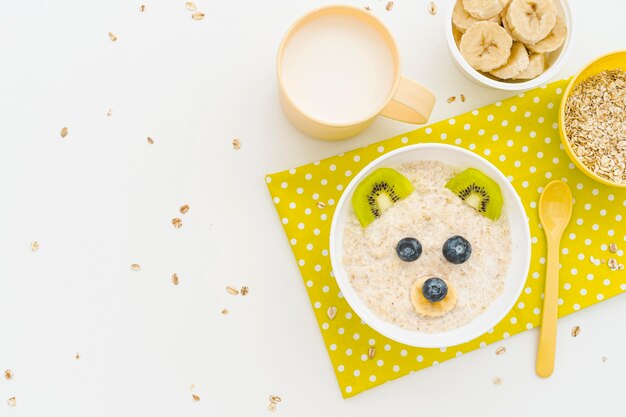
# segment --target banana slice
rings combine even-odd
[[[448,288],[448,292],[445,298],[438,302],[430,302],[422,295],[422,287],[424,283],[428,278],[417,280],[412,286],[410,292],[410,297],[412,305],[418,313],[428,317],[435,317],[443,315],[452,309],[456,305],[457,299],[457,292],[454,286],[446,281]]]
[[[528,67],[529,63],[529,56],[526,47],[520,42],[514,42],[511,50],[511,54],[506,64],[490,72],[490,74],[504,80],[511,79],[518,75]]]
[[[497,23],[481,21],[474,24],[463,34],[460,44],[460,52],[470,65],[475,69],[480,71],[489,72],[506,64],[511,52],[512,42],[511,36],[500,26]]]
[[[457,0],[452,14],[452,21],[455,27],[461,32],[465,32],[470,26],[479,21],[480,20],[473,17],[464,9],[463,5],[462,0]],[[501,16],[498,14],[486,20],[500,24],[501,20]]]
[[[532,54],[529,59],[529,63],[525,70],[513,77],[513,79],[518,80],[522,80],[533,79],[537,77],[542,74],[545,70],[546,63],[545,62],[545,56],[542,54]]]
[[[506,5],[509,0],[462,0],[463,6],[466,11],[473,17],[479,20],[483,20],[491,18],[499,14]]]
[[[554,4],[552,0],[512,0],[507,10],[506,19],[507,24],[514,38],[526,44],[534,44],[545,38],[551,32],[555,25],[557,12]]]
[[[546,53],[554,51],[560,47],[564,42],[567,36],[568,31],[564,19],[557,15],[555,25],[551,32],[546,37],[535,44],[528,44],[527,47],[531,52],[538,53]]]

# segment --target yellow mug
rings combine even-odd
[[[395,40],[382,22],[364,10],[350,6],[329,6],[313,10],[296,21],[285,34],[280,45],[276,62],[280,100],[288,119],[299,129],[308,135],[327,140],[337,140],[353,136],[366,129],[379,114],[405,123],[422,124],[428,121],[435,102],[435,96],[424,87],[400,74],[400,60]]]

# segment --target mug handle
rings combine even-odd
[[[428,90],[414,81],[404,77],[401,77],[398,89],[387,106],[382,110],[381,115],[398,121],[415,124],[423,124],[427,122],[430,116],[436,100],[435,96]]]

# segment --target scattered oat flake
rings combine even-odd
[[[75,359],[78,360],[81,358],[80,353],[77,352],[75,355]]]
[[[140,7],[140,12],[144,12],[146,8],[146,7],[143,3]]]
[[[181,228],[183,224],[182,225],[182,220],[179,218],[173,218],[171,221],[175,228]]]
[[[605,356],[602,357],[602,362],[605,362],[609,359]]]
[[[233,287],[227,286],[226,289],[229,294],[234,295],[238,295],[239,293],[239,291]]]
[[[135,271],[139,271],[141,270],[141,266],[138,264],[131,264],[131,270]]]
[[[223,315],[225,315],[229,314],[229,310],[225,308],[221,311],[222,316]]]
[[[153,143],[154,145],[154,140],[150,137],[147,137],[147,142],[152,145]]]
[[[436,15],[437,11],[437,4],[436,6],[435,2],[431,1],[429,5],[429,6],[428,10],[431,15]]]
[[[205,16],[206,15],[202,12],[195,12],[192,14],[192,18],[195,20],[202,20]]]
[[[39,245],[38,241],[33,241],[31,244],[30,248],[32,252],[37,252],[39,248],[40,245]]]
[[[110,107],[107,111],[106,115],[108,116],[106,117],[111,117],[113,113],[113,109],[111,108]]]
[[[277,411],[276,410],[276,404],[272,403],[269,403],[268,406],[268,411],[273,412]]]
[[[324,209],[326,207],[326,203],[325,203],[321,201],[320,200],[317,204],[317,207],[320,209]]]
[[[364,9],[369,12],[370,10],[371,12],[371,7],[369,6],[364,6]]]
[[[197,402],[200,401],[200,397],[198,395],[194,394],[192,394],[192,396],[193,402]]]
[[[174,285],[178,285],[179,283],[179,278],[177,274],[175,273],[171,275],[171,280]]]
[[[66,127],[63,127],[60,132],[61,137],[64,138],[68,135],[69,131],[70,130]]]
[[[609,246],[609,251],[612,253],[616,253],[618,250],[618,248],[616,244],[615,243],[611,243]]]
[[[7,380],[11,380],[13,378],[13,374],[11,370],[7,369],[4,373],[4,378]]]
[[[189,389],[191,391],[193,391],[195,388],[195,384],[190,384]]]
[[[461,102],[465,102],[466,101],[466,97],[462,94],[461,93],[460,98]]]
[[[15,407],[16,405],[16,397],[12,397],[7,400],[7,404],[12,407]]]
[[[189,205],[185,204],[180,207],[179,210],[181,214],[186,214],[189,210],[190,209]]]
[[[389,1],[386,5],[385,7],[387,11],[393,10],[392,9],[394,5],[394,2],[393,1]]]
[[[448,98],[447,101],[449,103],[451,103],[455,101],[456,100],[456,96],[452,96]]]
[[[609,268],[614,271],[619,269],[619,265],[616,259],[614,258],[609,258],[607,263]]]
[[[195,3],[191,2],[186,2],[185,7],[190,11],[196,11],[197,9]]]
[[[578,326],[574,326],[571,331],[572,338],[573,337],[577,337],[580,333],[581,332],[581,328]]]
[[[274,395],[270,395],[269,399],[271,403],[276,404],[277,404],[283,401],[282,400],[279,396]]]
[[[501,377],[497,376],[495,377],[494,377],[492,381],[495,386],[498,386],[502,384],[503,380]]]
[[[249,288],[246,286],[242,286],[240,292],[242,296],[246,296],[249,292]]]
[[[619,270],[623,270],[625,268],[624,264],[619,264],[617,269]]]
[[[111,41],[115,42],[117,40],[117,36],[111,32],[109,32],[108,35]]]
[[[368,350],[368,357],[370,360],[374,358],[376,354],[376,348],[374,346],[370,346]]]
[[[497,348],[495,352],[496,355],[504,355],[502,354],[506,353],[506,348],[505,346],[501,346]]]
[[[327,315],[329,319],[329,320],[333,320],[335,317],[337,313],[337,308],[334,306],[332,306],[327,309]]]
[[[235,150],[239,150],[241,147],[241,143],[239,139],[236,138],[232,140],[232,145]]]

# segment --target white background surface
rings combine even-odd
[[[333,144],[306,138],[290,126],[278,106],[273,62],[280,38],[293,19],[325,1],[281,0],[195,1],[207,18],[194,22],[181,0],[146,0],[146,12],[139,13],[140,0],[3,2],[1,3],[0,8],[0,316],[0,368],[14,371],[13,381],[0,380],[0,416],[265,416],[269,394],[282,396],[276,415],[291,416],[471,415],[500,416],[618,414],[623,406],[623,374],[626,370],[626,300],[620,296],[560,321],[556,373],[546,381],[534,376],[537,329],[506,340],[507,354],[495,356],[495,345],[397,380],[348,400],[342,400],[299,274],[264,183],[264,174],[330,156],[413,128],[381,118],[360,137]],[[354,5],[370,5],[395,34],[403,60],[404,73],[432,89],[439,97],[432,122],[508,96],[472,84],[457,71],[445,48],[442,15],[429,16],[426,0],[397,0],[392,11],[386,11],[382,0],[357,0]],[[562,76],[572,74],[588,60],[604,52],[624,47],[626,3],[617,0],[571,1],[576,33],[572,54]],[[192,206],[181,229],[174,229],[170,222],[184,202]],[[227,285],[251,287],[248,297],[232,297],[223,289]],[[446,104],[447,97],[464,93],[468,101]],[[575,339],[568,335],[573,325],[580,325],[583,333]],[[230,140],[239,137],[243,148],[234,152]],[[36,254],[29,250],[33,239],[42,245]],[[63,125],[71,132],[63,141],[58,134]],[[181,285],[174,287],[169,277],[176,271]],[[5,405],[10,396],[17,396],[17,408]],[[202,400],[192,403],[190,383]],[[498,388],[491,381],[496,374],[505,380]],[[134,262],[143,265],[140,273],[129,270]],[[108,40],[109,30],[118,35],[118,42]],[[226,306],[232,312],[226,317],[219,313]],[[154,137],[155,145],[147,145],[146,136]]]

